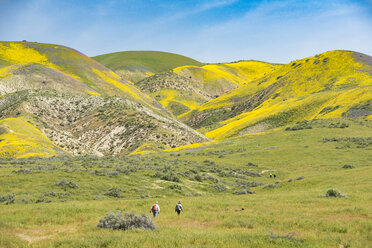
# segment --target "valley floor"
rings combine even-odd
[[[168,152],[138,156],[96,158],[92,157],[13,160],[0,160],[0,195],[3,201],[0,206],[0,247],[372,247],[372,183],[371,122],[362,120],[326,120],[299,124],[292,130],[279,129],[233,139],[187,151]],[[148,214],[154,201],[159,201],[161,212],[155,220],[157,231],[140,230],[118,231],[97,228],[98,221],[109,211],[120,211]],[[348,197],[341,198],[323,197],[330,188],[339,190]],[[181,199],[185,211],[179,217],[174,211],[174,206]],[[353,169],[344,169],[343,165],[354,165]],[[269,173],[277,174],[277,179],[270,178]],[[253,194],[240,194],[244,192],[256,192]]]
[[[178,216],[174,213],[174,205],[180,198],[168,198],[160,199],[162,210],[155,222],[158,228],[156,231],[135,230],[125,231],[119,231],[105,230],[96,228],[99,219],[104,216],[108,209],[117,209],[140,213],[146,213],[153,202],[147,199],[143,200],[93,201],[59,203],[19,205],[1,207],[1,247],[161,247],[369,247],[371,243],[371,212],[370,201],[365,201],[364,197],[353,197],[345,199],[337,199],[319,198],[317,190],[311,190],[302,192],[282,193],[273,192],[264,195],[234,196],[223,195],[207,197],[195,197],[183,199],[185,212]]]

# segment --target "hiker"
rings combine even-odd
[[[177,205],[176,203],[175,212],[179,213],[177,214],[180,215],[181,210],[183,213],[183,208],[181,204],[181,201],[179,201]]]
[[[273,175],[271,174],[273,173],[270,173],[270,177],[271,179]]]
[[[153,217],[156,218],[157,214],[160,212],[160,208],[158,204],[158,201],[156,201],[156,202],[152,207],[150,211],[151,214],[151,212],[153,213]]]
[[[273,175],[275,180],[276,177],[276,174]]]

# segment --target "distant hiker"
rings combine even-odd
[[[273,176],[271,172],[270,174],[270,178],[274,177]]]
[[[276,174],[273,175],[275,180],[276,177]]]
[[[156,201],[156,202],[152,207],[150,211],[151,214],[151,212],[153,213],[153,217],[156,218],[157,214],[160,212],[160,208],[158,204],[158,201]]]
[[[177,205],[176,203],[175,212],[179,213],[177,214],[180,215],[181,210],[183,213],[183,208],[181,204],[181,201],[179,201]]]

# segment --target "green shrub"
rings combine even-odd
[[[260,173],[252,171],[242,171],[242,173],[248,175],[252,177],[262,177],[262,175]]]
[[[181,186],[176,184],[171,184],[173,185],[169,185],[170,190],[171,189],[182,190],[182,187]]]
[[[219,179],[214,177],[213,176],[208,174],[204,174],[204,179],[206,180],[210,180],[215,183],[218,183],[219,181]]]
[[[294,126],[285,128],[285,131],[294,131],[306,129],[312,129],[311,123],[305,120],[306,121],[297,122]]]
[[[122,190],[121,188],[111,188],[105,193],[104,194],[104,195],[111,196],[113,197],[120,198]]]
[[[227,190],[227,188],[224,184],[220,183],[216,183],[212,185],[212,188],[219,192],[222,192]]]
[[[352,169],[356,167],[353,165],[349,165],[345,164],[342,168],[347,169]]]
[[[268,184],[270,185],[265,185],[267,186],[263,187],[264,189],[271,188],[275,188],[279,186],[276,184]]]
[[[66,188],[78,188],[77,184],[75,182],[64,180],[66,179],[62,179],[61,181],[56,182],[56,185],[59,186]]]
[[[10,194],[4,196],[0,196],[0,202],[4,202],[6,205],[13,204],[15,201],[15,195],[14,193],[10,193]]]
[[[140,228],[143,229],[155,230],[157,228],[156,227],[155,223],[151,220],[149,216],[144,214],[140,215],[137,215],[133,213],[125,213],[123,217],[122,213],[119,210],[116,214],[112,212],[108,212],[104,218],[100,219],[98,224],[97,227],[100,228],[106,228],[116,230],[127,230]]]
[[[248,190],[236,190],[238,191],[234,191],[234,194],[238,195],[247,194],[254,194],[255,192]]]
[[[163,180],[175,182],[181,182],[180,178],[172,172],[170,172],[166,174],[164,174],[160,172],[156,172],[154,176],[159,178]]]
[[[201,182],[202,181],[202,177],[198,174],[196,176],[195,174],[194,180]]]
[[[340,197],[344,197],[346,196],[342,194],[339,190],[335,189],[328,189],[325,196],[328,197],[337,197],[342,198]]]

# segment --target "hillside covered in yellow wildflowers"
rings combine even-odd
[[[372,95],[372,58],[367,55],[349,51],[331,51],[316,56],[294,61],[278,68],[272,72],[249,82],[216,98],[185,114],[181,117],[183,121],[212,139],[222,139],[233,136],[259,132],[272,128],[283,126],[305,120],[330,118],[357,117],[363,116],[371,119],[372,111],[371,107]]]
[[[164,53],[157,53],[162,61],[172,58],[161,71],[134,84],[92,59],[73,49],[58,45],[29,42],[0,42],[0,119],[7,125],[2,134],[9,138],[0,140],[0,156],[26,157],[31,156],[52,156],[64,154],[78,155],[93,154],[101,156],[108,155],[140,154],[144,153],[196,148],[203,144],[214,143],[232,137],[261,132],[271,129],[313,119],[372,118],[372,57],[352,51],[331,51],[307,58],[297,60],[285,65],[254,61],[242,61],[230,63],[205,64],[176,55],[164,58]],[[184,65],[168,70],[173,64],[193,62],[193,65]],[[122,62],[116,58],[115,65],[122,63],[128,68],[132,65],[127,61]],[[15,134],[8,130],[18,130]],[[30,139],[25,138],[30,132]]]
[[[0,42],[0,120],[12,118],[19,118],[39,130],[40,135],[44,135],[49,145],[60,147],[72,155],[82,155],[86,154],[105,155],[128,154],[147,142],[151,142],[157,149],[166,149],[208,140],[207,138],[175,119],[163,106],[129,82],[121,79],[117,74],[90,58],[73,49],[58,45],[29,42]],[[43,144],[37,152],[34,145],[22,138],[26,143],[22,144],[19,140],[9,143],[6,139],[0,142],[0,156],[29,156],[33,155],[52,156],[58,154]],[[8,130],[15,130],[18,122],[8,121]],[[31,128],[24,132],[19,131],[23,136],[34,133],[26,131]],[[15,144],[19,144],[23,154],[18,152]]]
[[[156,74],[136,83],[139,88],[153,97],[174,114],[181,118],[183,114],[200,106],[200,105],[218,97],[223,94],[246,84],[276,70],[281,66],[257,61],[241,61],[239,62],[229,63],[211,64],[200,66],[187,65],[175,68],[169,72]]]

